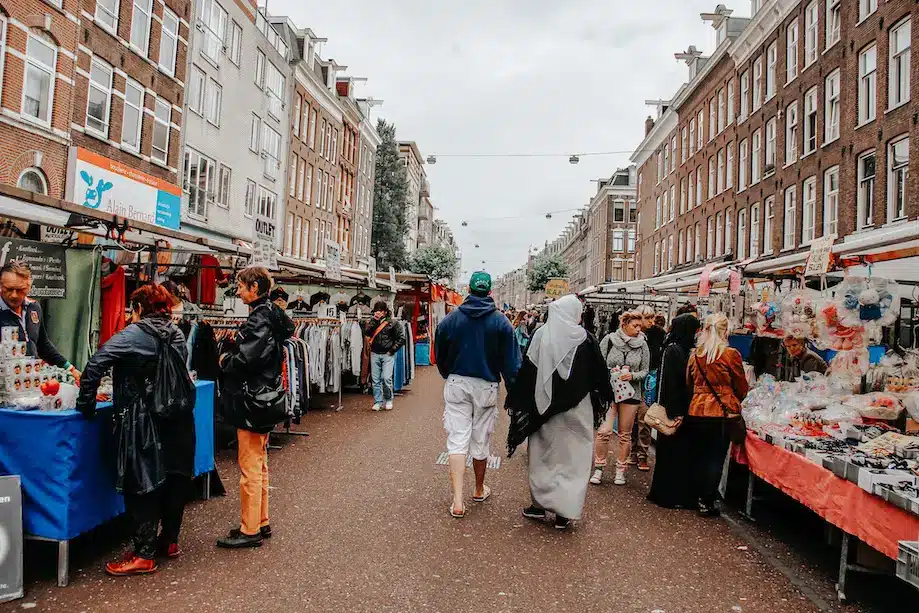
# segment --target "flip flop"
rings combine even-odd
[[[457,514],[455,511],[453,504],[451,502],[450,509],[450,514],[453,518],[457,519],[461,519],[465,517],[466,512],[466,508],[464,504],[463,507],[462,513]]]
[[[486,485],[487,486],[483,486],[484,491],[483,496],[479,497],[473,497],[473,501],[480,503],[485,502],[490,496],[492,492],[490,487]]]

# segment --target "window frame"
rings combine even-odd
[[[743,139],[740,143],[739,148],[738,161],[739,159],[738,174],[738,192],[742,192],[747,189],[747,170],[749,150],[749,139]]]
[[[58,54],[59,49],[55,44],[32,32],[27,35],[27,41],[24,65],[23,83],[21,105],[21,116],[28,121],[47,128],[51,127],[53,118],[54,100]],[[26,113],[27,85],[31,68],[47,75],[49,80],[48,91],[48,107],[46,111],[47,119]],[[40,60],[29,55],[29,44],[34,42],[52,51],[54,60],[53,65],[49,67]]]
[[[85,130],[106,140],[108,139],[110,127],[112,104],[112,97],[114,78],[114,67],[107,63],[100,56],[92,56],[87,87],[87,106],[84,124]],[[90,114],[91,97],[94,89],[105,96],[104,120]],[[97,68],[108,73],[108,84],[102,83],[93,79],[93,71]],[[91,120],[101,122],[101,128],[91,124]]]
[[[878,7],[878,0],[859,0],[858,20],[857,25],[859,25],[876,12]]]
[[[740,109],[738,115],[738,122],[743,123],[748,118],[750,109],[749,104],[749,85],[750,71],[747,69],[742,72],[740,78]]]
[[[769,101],[776,95],[777,87],[777,41],[773,41],[767,48],[766,57],[765,88],[765,100]]]
[[[764,168],[763,176],[768,177],[776,171],[777,161],[777,118],[773,117],[765,123]]]
[[[760,152],[763,144],[762,129],[758,128],[751,134],[750,145],[750,161],[751,165],[750,182],[751,186],[757,185],[762,178],[762,157]]]
[[[168,165],[171,134],[172,105],[166,100],[157,96],[154,99],[154,104],[153,127],[151,135],[151,158],[153,161]],[[157,148],[156,144],[157,134],[157,125],[161,128],[165,125],[165,149]],[[168,112],[168,118],[165,120],[159,116],[158,111],[164,106]],[[165,156],[161,159],[156,156],[158,151],[162,151]]]
[[[164,12],[163,17],[160,21],[161,25],[161,33],[159,55],[157,62],[160,69],[166,74],[174,77],[176,64],[178,57],[178,43],[180,22],[176,13],[164,6]],[[163,63],[163,56],[165,45],[168,44],[167,37],[172,39],[171,47],[172,59],[171,66]],[[167,16],[171,17],[174,21],[175,25],[174,33],[166,28],[166,20]]]
[[[906,209],[908,194],[909,168],[909,147],[910,134],[906,133],[890,140],[887,147],[887,214],[888,224],[908,218]],[[896,162],[894,154],[894,148],[905,141],[907,158],[904,164],[895,166]],[[902,182],[902,207],[897,205],[898,200],[895,196],[895,191],[900,192]],[[901,181],[897,176],[900,172],[904,173]]]
[[[737,254],[736,259],[741,260],[746,259],[747,245],[746,208],[742,206],[737,213]]]
[[[188,196],[187,205],[184,212],[191,218],[206,221],[208,217],[209,208],[215,193],[211,188],[212,179],[216,183],[217,174],[216,161],[212,158],[191,147],[185,146],[184,161],[181,185],[183,193]],[[201,185],[202,172],[201,167],[201,160],[205,160],[207,164],[204,172],[204,186]],[[195,168],[194,179],[192,175],[192,168]],[[203,204],[203,213],[199,206]],[[197,160],[197,164],[191,163]]]
[[[825,85],[824,108],[825,113],[824,120],[824,138],[823,147],[841,138],[840,137],[841,109],[841,70],[837,68],[828,74],[825,79]]]
[[[796,224],[797,208],[797,185],[791,185],[784,190],[783,195],[783,244],[782,251],[796,248],[797,244]]]
[[[763,246],[762,256],[773,254],[773,230],[775,215],[775,195],[771,195],[764,200]]]
[[[819,6],[817,0],[813,0],[805,9],[805,30],[804,45],[805,51],[804,56],[804,70],[815,64],[819,56]]]
[[[839,210],[840,168],[837,164],[827,169],[824,173],[823,198],[823,237],[828,237],[832,234],[838,237],[839,223]],[[832,188],[832,182],[835,175],[835,189]]]
[[[122,114],[122,131],[121,144],[122,148],[135,153],[139,153],[142,145],[142,129],[145,112],[145,102],[146,94],[145,89],[142,84],[128,77],[125,84],[124,99],[124,108]],[[127,111],[128,107],[137,111],[137,124],[134,133],[137,145],[135,146],[125,140],[126,130],[130,127],[127,118]],[[140,107],[129,101],[129,88],[133,88],[135,92],[140,91]]]
[[[205,98],[205,118],[207,122],[219,128],[222,114],[222,85],[212,78],[209,78],[207,90]]]
[[[104,5],[102,0],[96,0],[96,6],[93,19],[95,23],[114,36],[118,36],[117,32],[118,30],[120,14],[120,0],[112,0],[114,7],[110,8]],[[100,17],[100,9],[103,14],[104,18]],[[108,23],[105,19],[110,19],[112,23]]]
[[[802,147],[802,157],[812,154],[819,148],[818,129],[817,122],[819,114],[819,98],[818,87],[814,86],[804,94],[804,125]],[[813,114],[814,119],[812,127],[810,124],[809,117]],[[808,144],[812,141],[813,143],[812,147],[808,148]],[[813,102],[811,111],[811,100]]]
[[[798,61],[798,48],[800,40],[799,33],[799,21],[796,17],[786,28],[786,85],[792,82],[797,78],[799,70]]]
[[[229,210],[230,206],[230,194],[232,190],[232,168],[223,162],[218,163],[217,178],[217,184],[215,204],[220,207]],[[224,178],[226,178],[226,185],[224,185]]]
[[[198,22],[202,31],[202,38],[200,46],[200,54],[211,64],[219,68],[220,58],[226,39],[229,20],[229,14],[217,0],[198,0],[200,4],[200,15]],[[215,51],[214,56],[210,55],[210,51]]]
[[[826,44],[826,50],[832,48],[841,38],[841,24],[842,20],[841,9],[841,0],[826,0],[825,30]]]
[[[153,0],[132,0],[132,11],[128,42],[131,48],[140,53],[142,57],[147,58],[149,50],[153,17]],[[144,42],[143,47],[134,41],[134,35],[136,20],[139,12],[146,17],[146,22],[144,28]],[[144,8],[144,3],[146,6],[146,11]]]
[[[785,130],[785,166],[788,166],[798,161],[799,150],[798,145],[799,122],[798,101],[794,100],[786,107],[785,114],[785,119],[786,123]]]
[[[857,101],[857,125],[861,126],[875,121],[877,117],[878,88],[877,69],[877,42],[875,41],[862,48],[858,55],[858,78]],[[873,52],[874,66],[869,72],[867,60],[869,52]],[[867,98],[872,103],[867,107],[865,103]],[[871,112],[866,113],[866,109]]]
[[[757,202],[750,206],[749,232],[749,258],[757,258],[760,254],[760,238],[759,236],[761,223],[760,212],[760,203]]]
[[[856,229],[860,230],[874,226],[875,204],[875,192],[877,177],[877,154],[875,149],[871,149],[860,154],[857,158],[857,180],[856,187],[857,205],[856,210],[857,218]],[[867,175],[862,162],[869,158],[874,158],[874,166],[871,176]]]
[[[802,186],[802,235],[801,246],[809,245],[816,238],[817,188],[816,176],[810,176],[803,181]]]
[[[910,102],[911,96],[911,17],[905,17],[890,28],[888,42],[889,55],[888,72],[888,111],[897,108]],[[901,99],[895,99],[894,88],[904,84],[902,77],[897,79],[892,78],[894,71],[894,63],[897,62],[897,67],[902,67],[902,61],[905,57],[906,68],[902,72],[906,74],[905,87],[898,92],[905,97]],[[909,28],[909,33],[905,38],[908,44],[900,51],[896,51],[892,43],[896,33],[905,28]],[[898,75],[902,73],[898,70]]]
[[[756,112],[762,107],[764,86],[763,57],[761,55],[753,60],[752,87],[752,113]]]
[[[229,34],[228,56],[231,62],[237,67],[241,67],[241,55],[243,31],[242,27],[235,19],[231,19]]]
[[[205,72],[195,64],[192,64],[187,89],[187,101],[189,110],[203,118],[205,110],[205,98],[207,86],[207,76]]]

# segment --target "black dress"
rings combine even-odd
[[[656,447],[657,453],[651,488],[647,497],[649,501],[666,508],[691,507],[695,505],[689,487],[689,460],[690,450],[684,424],[671,436],[658,435]],[[689,353],[677,343],[667,345],[663,353],[658,385],[658,402],[665,407],[668,418],[686,417],[691,399],[691,390],[687,387],[686,375]]]

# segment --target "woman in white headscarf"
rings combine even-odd
[[[592,463],[594,432],[603,420],[613,395],[608,372],[596,339],[581,327],[582,304],[575,295],[568,295],[550,304],[547,323],[535,332],[515,383],[509,391],[506,406],[512,419],[507,443],[510,456],[522,442],[528,440],[529,482],[533,504],[522,512],[525,517],[542,520],[548,511],[556,514],[555,528],[566,530],[574,519],[580,519],[586,496]]]

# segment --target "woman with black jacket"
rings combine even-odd
[[[107,341],[91,358],[82,375],[76,408],[88,419],[95,415],[97,389],[111,367],[113,375],[113,401],[114,407],[112,429],[118,448],[116,489],[123,494],[127,513],[133,523],[133,550],[124,559],[106,564],[106,570],[110,575],[121,576],[151,573],[157,571],[156,556],[179,557],[178,539],[185,505],[191,496],[195,448],[195,428],[193,411],[189,409],[178,415],[163,418],[153,413],[158,357],[164,343],[168,343],[184,361],[187,356],[185,337],[169,318],[173,297],[160,285],[146,285],[135,291],[129,301],[133,310],[133,323]],[[169,389],[177,389],[182,382],[168,383]]]
[[[687,384],[686,373],[690,354],[695,344],[695,336],[702,324],[693,314],[683,314],[673,320],[670,333],[665,340],[658,377],[657,402],[665,408],[669,419],[682,419],[686,416],[692,396],[692,391]],[[690,451],[683,428],[678,428],[674,435],[658,435],[656,448],[657,452],[654,472],[648,500],[664,508],[687,508],[695,506],[695,502],[688,486],[689,478],[687,470]]]

